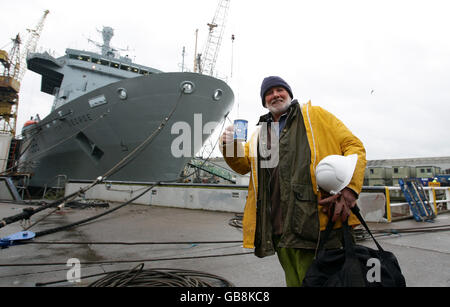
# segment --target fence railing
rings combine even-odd
[[[400,187],[380,186],[364,186],[362,192],[369,193],[384,193],[386,201],[385,205],[386,219],[389,222],[412,217],[412,213],[410,209],[409,204],[406,200]],[[427,200],[434,211],[436,215],[446,212],[450,212],[450,187],[423,187],[424,190],[427,196]]]

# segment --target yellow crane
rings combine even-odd
[[[21,42],[20,35],[18,34],[13,40],[13,46],[8,54],[5,50],[0,50],[0,61],[3,66],[3,71],[0,77],[0,132],[6,133],[10,132],[13,136],[15,132],[15,118],[18,101],[18,95],[20,88],[19,74],[20,72],[20,48]]]
[[[17,111],[19,100],[20,83],[27,69],[26,60],[28,53],[35,52],[38,41],[43,28],[44,22],[50,11],[46,10],[34,30],[27,29],[30,34],[24,49],[20,51],[22,42],[19,33],[12,41],[13,45],[9,53],[4,50],[0,50],[0,62],[4,68],[0,67],[0,133],[9,134],[14,138],[16,131]]]
[[[50,11],[46,10],[34,30],[27,29],[30,34],[24,48],[21,50],[22,41],[19,33],[12,41],[12,47],[10,51],[0,50],[0,173],[4,173],[5,169],[7,173],[14,173],[14,165],[18,155],[18,151],[20,140],[15,138],[16,133],[17,113],[19,101],[19,94],[21,81],[27,69],[26,60],[28,53],[35,52],[38,40],[42,31],[44,22],[49,12]]]

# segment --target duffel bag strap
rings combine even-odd
[[[356,257],[352,235],[350,231],[350,227],[348,224],[348,220],[347,220],[342,223],[343,238],[344,240],[344,247],[346,256],[346,260],[347,259],[351,257],[355,259]]]
[[[373,235],[365,221],[362,216],[361,216],[359,207],[356,204],[351,210],[361,223],[365,229],[369,234],[373,240],[377,247],[379,251],[384,251],[380,244],[377,241]],[[323,232],[322,237],[320,240],[319,245],[317,250],[320,251],[322,250],[326,241],[327,241],[330,234],[333,228],[334,224],[334,223],[331,218],[328,221],[326,228]],[[334,207],[331,209],[334,210]]]
[[[376,245],[379,251],[384,251],[380,244],[377,241],[373,235],[365,221],[362,216],[361,216],[359,207],[356,204],[351,210],[353,213],[359,220],[365,229],[369,234],[372,238]]]
[[[323,249],[325,242],[327,242],[329,236],[333,228],[334,224],[334,222],[332,222],[332,218],[329,218],[328,221],[326,228],[323,232],[321,236],[320,238],[319,236],[319,244],[317,250],[317,251],[321,251]],[[330,209],[333,211],[334,211],[334,206]],[[332,213],[333,213],[332,211],[331,215],[332,217]]]

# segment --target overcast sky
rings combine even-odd
[[[248,119],[251,132],[260,116],[268,111],[261,106],[259,92],[262,79],[269,75],[280,75],[291,85],[295,97],[302,103],[311,100],[313,105],[322,106],[340,118],[365,145],[368,159],[404,158],[450,156],[450,135],[448,131],[450,111],[450,5],[447,1],[425,0],[421,1],[383,0],[372,1],[328,0],[303,1],[299,0],[231,0],[227,25],[217,66],[219,76],[227,79],[236,96],[232,117]],[[50,10],[37,48],[55,51],[57,56],[63,56],[66,48],[96,50],[94,45],[88,43],[87,38],[101,42],[101,36],[96,30],[109,25],[116,31],[111,43],[115,47],[129,49],[128,53],[137,63],[165,71],[181,71],[182,49],[186,48],[185,64],[192,70],[195,40],[195,30],[199,28],[199,50],[206,42],[207,24],[212,20],[218,0],[114,1],[102,1],[21,0],[17,1],[3,1],[0,37],[0,48],[5,47],[18,32],[26,39],[26,28],[34,28],[46,8]],[[28,70],[22,83],[17,130],[20,132],[25,121],[38,112],[43,119],[50,111],[54,97],[40,92],[40,76]],[[231,34],[235,34],[236,40],[231,44]]]

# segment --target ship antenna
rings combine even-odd
[[[198,67],[200,63],[198,62],[197,51],[198,35],[198,29],[196,29],[195,34],[195,43],[194,60],[194,73],[197,73],[198,71]]]
[[[184,65],[185,53],[185,46],[183,46],[182,55],[182,65],[181,67],[183,73],[184,71],[184,67],[185,63]]]
[[[235,36],[236,35],[232,34],[231,39],[231,79],[233,79],[234,61],[234,46]],[[237,118],[241,118],[239,116],[239,114],[240,105],[238,97],[236,97],[237,103]]]
[[[235,36],[233,33],[231,37],[232,42],[231,47],[232,45],[231,50],[232,48],[231,53],[231,78],[233,78],[233,68],[234,52],[234,44]]]

